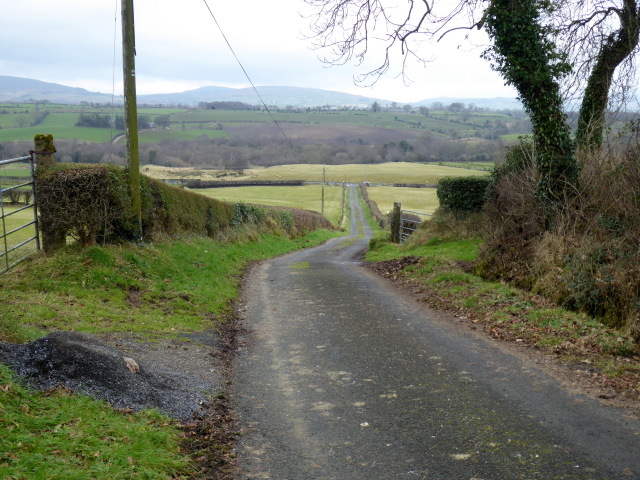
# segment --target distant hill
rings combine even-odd
[[[446,97],[438,97],[440,98],[426,99],[412,104],[415,105],[423,105],[427,107],[436,103],[441,103],[444,107],[457,102],[464,103],[465,107],[469,107],[471,105],[481,108],[486,108],[494,110],[522,110],[523,107],[520,101],[514,98],[503,97],[487,98],[468,98]]]
[[[334,91],[312,88],[277,86],[261,86],[257,88],[259,95],[268,106],[275,105],[279,107],[284,107],[289,105],[297,107],[310,107],[326,105],[337,106],[349,106],[366,107],[377,101],[384,104],[392,102],[384,100]],[[222,101],[236,101],[256,105],[261,103],[253,88],[233,88],[210,86],[179,93],[147,95],[139,95],[139,103],[145,103],[158,104],[179,103],[191,105],[196,105],[201,102]]]
[[[111,102],[111,95],[103,93],[91,92],[85,89],[76,87],[70,87],[54,83],[45,82],[38,80],[18,77],[6,76],[0,76],[0,101],[7,102],[27,102],[39,100],[48,100],[54,103],[77,104],[82,101],[93,102]],[[118,100],[122,104],[122,97]]]
[[[26,102],[40,100],[47,100],[54,103],[77,104],[81,102],[112,102],[111,94],[92,92],[82,88],[66,86],[32,79],[8,76],[0,76],[0,102]],[[266,105],[282,107],[291,106],[298,107],[333,106],[368,107],[376,101],[383,106],[389,105],[393,101],[335,91],[312,88],[277,86],[261,86],[256,88]],[[237,101],[255,105],[261,102],[252,88],[234,88],[210,86],[178,93],[138,95],[138,103],[155,105],[162,104],[177,104],[196,106],[201,102],[226,101]],[[472,99],[448,97],[429,99],[409,103],[414,106],[430,106],[436,102],[446,106],[456,102],[492,109],[522,109],[521,105],[517,100],[508,98],[478,98]],[[123,96],[115,96],[115,102],[119,104],[123,103]],[[396,102],[401,106],[408,102]]]

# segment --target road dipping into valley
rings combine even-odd
[[[370,233],[352,185],[351,190],[351,235],[320,246],[259,264],[248,277],[244,297],[243,326],[248,330],[244,347],[238,357],[233,390],[240,431],[237,453],[241,479],[308,480],[399,480],[404,479],[481,480],[516,479],[640,479],[640,427],[637,421],[593,400],[564,391],[555,380],[500,348],[495,342],[456,325],[396,290],[391,284],[360,266],[359,258],[367,246]]]

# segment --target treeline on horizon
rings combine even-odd
[[[393,104],[383,106],[376,102],[367,109],[339,108],[324,106],[305,108],[287,107],[275,110],[279,113],[300,113],[332,110],[361,111],[365,114],[384,112],[388,115],[397,113],[395,120],[400,128],[386,128],[367,125],[297,125],[293,123],[285,125],[290,138],[285,138],[274,123],[228,123],[215,125],[220,129],[224,128],[228,137],[212,138],[206,135],[193,139],[165,139],[155,143],[140,143],[140,163],[172,167],[197,167],[231,169],[303,163],[330,164],[369,164],[404,161],[427,162],[460,162],[473,161],[492,162],[503,148],[501,135],[528,132],[531,126],[524,111],[496,111],[479,125],[470,121],[470,115],[490,111],[455,102],[447,106],[434,104],[432,108]],[[56,139],[57,160],[69,163],[124,163],[124,144],[108,142],[97,143],[78,140]],[[76,126],[124,130],[123,115],[100,113],[100,106],[91,104],[96,110],[79,112]],[[156,116],[145,111],[138,119],[139,129],[165,129],[172,127],[170,115],[163,114]],[[256,111],[260,108],[241,102],[202,102],[197,110],[245,110]],[[33,147],[26,141],[11,141],[0,145],[4,159],[19,156]],[[431,129],[417,126],[428,119],[438,120],[440,126]],[[475,131],[471,142],[460,132],[461,124]],[[414,120],[400,114],[413,114]]]
[[[304,163],[319,164],[370,164],[405,161],[414,162],[498,162],[502,159],[504,143],[502,135],[527,134],[530,130],[529,118],[522,110],[494,111],[454,102],[447,106],[435,103],[429,108],[395,104],[383,106],[376,102],[366,110],[360,110],[369,114],[381,111],[413,114],[417,125],[421,119],[445,120],[453,126],[468,125],[474,132],[463,136],[454,128],[413,128],[411,124],[403,128],[390,128],[350,125],[344,128],[340,125],[303,125],[287,124],[288,138],[284,137],[275,124],[255,123],[224,124],[224,129],[229,138],[214,138],[204,135],[194,139],[164,139],[158,143],[140,143],[140,164],[173,167],[188,167],[232,169]],[[125,152],[123,144],[110,142],[98,143],[76,140],[56,139],[57,161],[69,163],[124,163]],[[102,114],[94,112],[80,112],[77,125],[103,128],[124,126],[123,116]],[[199,110],[256,110],[257,107],[241,102],[201,102]],[[22,155],[33,147],[29,141],[12,141],[0,145],[2,157],[9,158]],[[140,128],[168,128],[172,125],[169,114],[155,116],[141,115]],[[277,112],[323,111],[330,107],[321,106],[314,109],[287,107]],[[473,113],[489,113],[481,123],[473,119]],[[396,122],[405,124],[413,122],[398,115]]]
[[[140,165],[156,165],[170,167],[188,167],[232,169],[305,163],[316,164],[370,164],[405,161],[422,162],[457,162],[476,161],[491,162],[502,146],[501,140],[484,140],[477,142],[464,142],[442,138],[428,131],[424,131],[410,139],[390,139],[383,128],[371,129],[357,137],[344,136],[320,141],[315,138],[295,138],[294,149],[287,140],[271,131],[271,126],[259,125],[234,125],[226,128],[232,138],[211,138],[204,135],[192,140],[175,140],[165,139],[158,143],[139,143]],[[56,160],[67,163],[105,163],[124,164],[125,145],[109,142],[99,143],[62,139],[57,139],[56,143]],[[1,146],[3,158],[16,157],[33,148],[32,143],[26,141],[7,142]]]

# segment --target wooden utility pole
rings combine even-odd
[[[346,175],[345,175],[342,186],[342,198],[341,217],[343,223],[346,213]]]
[[[324,215],[325,199],[325,193],[326,173],[326,166],[323,166],[323,177],[321,195],[321,215]]]
[[[133,0],[122,0],[121,6],[123,51],[123,75],[125,106],[125,126],[127,159],[129,172],[129,185],[132,202],[132,210],[138,221],[139,230],[138,235],[142,237],[141,222],[141,206],[139,160],[138,128],[137,113],[136,79],[135,68],[135,40],[134,17]]]

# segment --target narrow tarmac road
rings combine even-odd
[[[261,264],[250,274],[245,292],[244,324],[248,331],[245,347],[237,359],[234,395],[241,433],[237,451],[241,479],[310,480],[393,480],[409,479],[476,480],[521,479],[640,479],[640,424],[585,397],[567,393],[549,376],[501,350],[496,343],[448,322],[437,313],[398,293],[390,284],[359,265],[358,258],[367,247],[369,232],[353,186],[351,190],[352,235]]]

